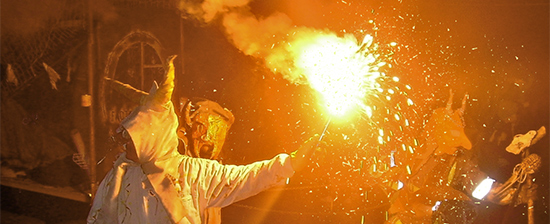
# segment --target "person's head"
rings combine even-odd
[[[467,93],[463,99],[461,108],[454,110],[452,108],[453,96],[453,92],[450,90],[450,96],[445,108],[436,108],[427,123],[425,129],[429,138],[434,139],[437,144],[437,149],[433,152],[437,155],[445,153],[448,154],[453,155],[459,147],[470,150],[472,148],[472,144],[468,138],[464,131],[465,125],[463,117],[466,105],[466,101],[468,97]]]
[[[234,121],[234,115],[227,109],[222,107],[216,102],[201,98],[194,98],[189,100],[182,99],[180,111],[180,126],[178,129],[178,135],[184,142],[185,149],[185,154],[198,158],[217,159],[220,153],[229,130]]]

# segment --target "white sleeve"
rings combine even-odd
[[[201,210],[210,207],[224,207],[229,205],[234,202],[248,198],[272,187],[284,184],[285,180],[293,175],[294,171],[290,163],[290,157],[286,154],[280,154],[270,160],[261,161],[246,165],[222,165],[216,161],[203,159],[187,158],[190,162],[183,162],[181,173],[191,191],[192,196],[197,198]]]

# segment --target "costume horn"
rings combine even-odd
[[[153,105],[163,107],[171,100],[172,92],[173,94],[174,84],[175,70],[174,68],[173,61],[176,57],[176,55],[171,55],[173,56],[168,57],[167,61],[168,61],[167,69],[164,80],[162,84],[156,92],[153,99]]]
[[[446,105],[446,108],[445,108],[448,114],[451,115],[453,112],[452,108],[453,100],[453,96],[454,94],[451,88],[449,91],[450,95]]]
[[[119,81],[106,77],[103,78],[113,84],[113,86],[115,90],[123,95],[132,101],[132,102],[140,104],[140,105],[144,103],[146,98],[149,94],[148,93],[135,88],[128,84],[123,83]]]
[[[467,92],[463,98],[462,103],[461,109],[460,107],[459,111],[461,116],[464,115],[465,107],[466,109],[466,104],[467,100],[469,97],[468,93]]]
[[[183,124],[187,126],[184,127],[187,129],[191,128],[192,124],[190,111],[191,109],[191,104],[192,104],[191,100],[188,100],[185,105],[183,109],[182,120],[183,118]]]

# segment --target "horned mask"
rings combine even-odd
[[[466,149],[471,149],[472,145],[464,131],[465,124],[463,118],[466,105],[466,101],[469,95],[465,95],[463,99],[461,108],[454,110],[452,108],[453,96],[452,89],[450,92],[450,97],[445,108],[439,108],[434,111],[433,114],[428,123],[427,128],[428,135],[436,141],[438,147],[434,154],[448,153],[452,155],[456,151],[457,147],[462,147]]]
[[[178,130],[178,136],[184,140],[186,146],[185,153],[190,156],[217,160],[225,141],[226,135],[234,120],[234,116],[228,109],[224,108],[217,103],[216,102],[201,98],[194,98],[180,103],[182,106],[180,110],[181,117],[180,122],[181,126]]]

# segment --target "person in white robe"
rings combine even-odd
[[[117,141],[127,149],[115,162],[112,169],[104,178],[99,186],[87,219],[87,223],[129,223],[133,224],[146,223],[205,223],[205,210],[214,207],[225,207],[234,202],[253,196],[264,190],[282,184],[298,170],[302,169],[309,161],[311,155],[319,145],[314,141],[307,141],[292,156],[282,153],[269,160],[256,162],[248,165],[223,165],[214,160],[191,157],[178,153],[178,119],[170,99],[174,86],[174,70],[173,61],[174,57],[169,57],[165,81],[159,86],[155,82],[149,93],[142,92],[124,84],[119,86],[132,90],[125,95],[139,99],[140,105],[121,122],[121,126],[117,131]]]
[[[220,161],[220,154],[226,139],[227,134],[235,119],[231,111],[224,107],[213,101],[202,98],[195,97],[190,99],[186,98],[180,98],[179,117],[179,127],[177,132],[180,140],[179,151],[182,154],[198,158],[203,158]],[[221,213],[221,207],[211,207],[205,210],[205,216],[202,221],[207,224],[220,224],[222,220]]]

